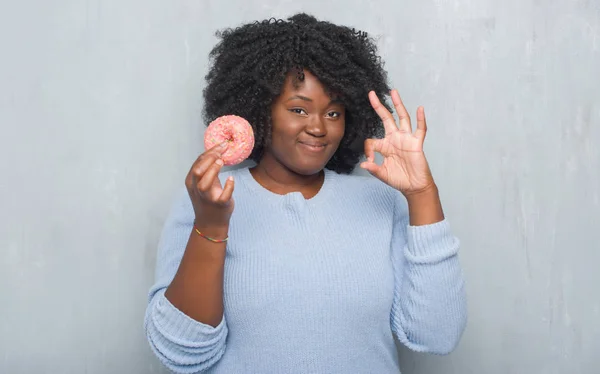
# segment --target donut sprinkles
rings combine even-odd
[[[239,164],[250,156],[254,146],[254,136],[252,128],[248,121],[240,116],[232,115],[225,115],[218,118],[211,122],[205,132],[204,139],[205,151],[225,141],[230,143],[222,156],[223,164],[229,166]]]

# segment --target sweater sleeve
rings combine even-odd
[[[396,198],[391,249],[395,280],[393,304],[391,315],[391,326],[399,341],[412,350],[442,355],[451,353],[457,345],[465,328],[467,319],[467,306],[463,276],[458,257],[459,241],[452,234],[446,220],[432,224],[420,226],[410,226],[406,201],[402,195],[398,193]]]
[[[178,373],[202,373],[211,368],[222,356],[225,350],[225,343],[228,331],[225,318],[215,327],[194,320],[172,305],[164,295],[166,289],[174,277],[181,261],[193,226],[193,210],[187,192],[179,197],[173,206],[164,226],[159,243],[156,264],[155,282],[150,291],[144,322],[145,331],[150,347],[163,364],[173,372]]]

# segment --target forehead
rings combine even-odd
[[[289,73],[286,78],[281,94],[283,96],[291,96],[300,94],[315,100],[322,99],[329,101],[332,100],[339,99],[340,95],[335,94],[318,79],[315,75],[304,69],[303,74],[304,79],[300,80],[300,74],[295,71]]]

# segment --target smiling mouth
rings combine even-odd
[[[310,143],[298,142],[307,149],[314,151],[319,151],[323,150],[326,146],[326,144],[322,144]]]

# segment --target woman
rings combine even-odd
[[[422,107],[417,111],[415,132],[397,91],[391,91],[392,101],[400,119],[397,125],[387,105],[378,99],[391,92],[373,41],[364,33],[299,14],[287,20],[267,20],[224,31],[211,54],[212,62],[205,91],[205,118],[207,123],[221,115],[234,114],[247,118],[255,131],[254,167],[222,172],[224,144],[205,151],[193,164],[186,179],[186,190],[176,202],[165,225],[158,251],[156,281],[151,290],[145,321],[146,334],[153,351],[168,368],[177,373],[399,373],[399,364],[394,338],[415,351],[445,354],[455,349],[466,323],[466,304],[461,270],[457,256],[458,240],[452,235],[443,214],[438,192],[422,150],[427,125]],[[375,177],[349,175],[364,153],[367,159],[359,164]],[[374,163],[375,151],[383,155],[382,165]]]

